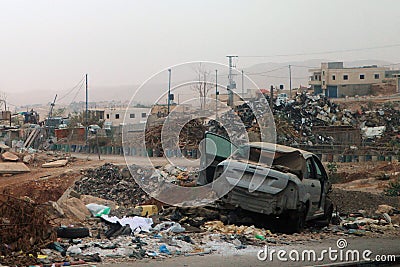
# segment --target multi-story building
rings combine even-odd
[[[400,73],[400,70],[394,71],[386,67],[379,67],[375,65],[359,67],[346,68],[343,66],[343,62],[329,62],[327,63],[321,63],[321,68],[308,70],[313,74],[310,77],[309,83],[315,94],[323,94],[326,96],[333,98],[349,96],[364,95],[372,94],[373,85],[384,84],[396,80],[398,85],[398,79],[395,74]]]
[[[150,113],[151,108],[142,108],[131,107],[127,108],[114,108],[106,109],[105,112],[105,122],[108,122],[112,124],[112,126],[117,126],[125,124],[142,124],[146,123],[147,118]]]

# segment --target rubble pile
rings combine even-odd
[[[89,195],[113,201],[123,206],[129,206],[143,203],[149,200],[150,198],[139,186],[131,175],[127,167],[121,170],[119,167],[109,163],[104,164],[104,165],[94,169],[90,169],[85,172],[83,178],[75,183],[74,190],[80,194]],[[153,173],[146,169],[135,166],[130,166],[131,171],[134,171],[143,177],[149,177]]]
[[[146,186],[152,186],[149,182],[154,182],[151,177],[156,178],[158,182],[165,181],[174,184],[182,186],[190,187],[195,186],[197,181],[198,175],[198,168],[177,167],[170,164],[168,164],[156,170],[148,180],[142,182],[146,183]]]
[[[8,195],[0,194],[0,239],[1,243],[0,250],[0,264],[15,264],[19,261],[23,266],[32,262],[32,258],[28,256],[28,253],[33,254],[40,252],[41,248],[45,247],[56,239],[56,234],[51,224],[51,220],[45,206],[37,204],[27,197],[21,198],[16,198]]]
[[[351,125],[355,122],[351,112],[345,110],[341,110],[337,104],[331,102],[325,97],[307,95],[304,93],[296,96],[296,98],[282,105],[274,106],[274,116],[277,121],[287,121],[295,131],[296,135],[293,135],[284,133],[281,135],[278,131],[278,142],[286,144],[295,145],[298,143],[304,143],[310,145],[318,143],[323,144],[333,144],[334,141],[332,137],[320,135],[315,136],[312,131],[312,126],[329,126],[333,125],[337,126],[346,125]],[[294,137],[300,135],[300,139]]]
[[[200,142],[203,139],[205,131],[207,130],[202,119],[193,119],[183,125],[182,125],[182,120],[172,118],[168,125],[172,126],[173,124],[174,129],[163,128],[163,124],[154,126],[150,126],[146,127],[145,140],[146,148],[157,149],[162,149],[162,145],[169,147],[173,147],[177,142],[180,149],[197,149]],[[181,129],[179,136],[179,140],[177,140],[176,131]]]

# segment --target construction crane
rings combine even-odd
[[[54,108],[57,97],[57,94],[56,94],[54,99],[52,103],[50,105],[50,109],[48,117],[49,120],[52,116],[53,108]]]

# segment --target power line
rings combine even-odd
[[[262,72],[254,73],[249,73],[245,72],[246,75],[257,75],[262,74],[269,73],[282,69],[286,69],[287,66],[282,66],[284,67],[281,67],[274,69]]]
[[[81,83],[83,83],[85,77],[84,77],[77,83],[79,84],[77,84],[72,88],[63,96],[58,99],[58,101],[62,100],[63,99],[68,96],[68,95],[72,93],[72,91],[76,89]]]
[[[348,52],[361,51],[378,49],[396,47],[400,47],[400,44],[393,44],[391,45],[379,46],[363,48],[347,49],[341,50],[335,50],[316,52],[305,53],[289,54],[267,55],[249,55],[239,56],[242,57],[248,57],[246,58],[255,57],[261,57],[265,58],[272,57],[283,57],[296,56],[313,55],[328,54],[339,53]]]
[[[79,89],[77,91],[70,104],[72,104],[76,98],[78,94],[83,87],[84,83],[81,83],[81,85]]]

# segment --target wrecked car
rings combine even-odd
[[[333,210],[333,205],[328,196],[331,188],[327,173],[318,157],[312,153],[295,148],[263,142],[253,142],[236,147],[225,138],[212,133],[206,133],[205,144],[203,148],[201,162],[202,170],[199,177],[199,185],[215,183],[216,193],[221,192],[221,186],[230,186],[229,192],[221,194],[221,200],[225,203],[236,208],[272,216],[282,221],[290,232],[301,232],[305,225],[306,221],[318,220],[323,224],[329,224]],[[224,182],[216,183],[219,179]]]

